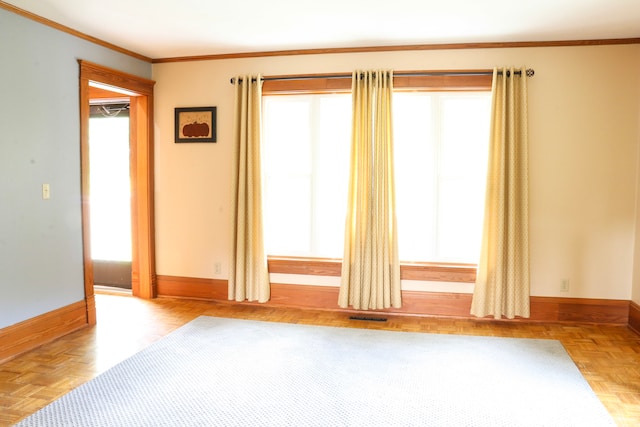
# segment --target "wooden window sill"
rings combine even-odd
[[[423,263],[401,263],[401,279],[408,280],[450,282],[475,283],[477,266],[471,264],[424,263]],[[329,276],[341,276],[342,259],[314,258],[268,256],[268,268],[270,273]]]

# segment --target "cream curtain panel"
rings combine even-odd
[[[260,74],[256,76],[238,76],[234,79],[235,99],[234,124],[234,157],[232,187],[232,227],[231,258],[228,286],[228,300],[267,302],[270,297],[270,289],[266,255],[264,247],[263,230],[261,168],[261,125],[262,79]]]
[[[527,118],[527,82],[526,69],[501,68],[493,71],[491,127],[490,135],[489,156],[482,244],[476,282],[470,314],[480,317],[491,315],[496,319],[504,316],[511,319],[516,316],[530,317],[529,272],[528,209],[528,141]]]
[[[352,78],[353,118],[349,194],[345,232],[345,243],[339,299],[339,306],[345,308],[351,305],[356,309],[380,309],[401,306],[400,273],[397,244],[393,158],[392,105],[393,71],[355,71]]]

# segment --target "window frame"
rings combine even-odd
[[[492,91],[492,77],[491,70],[458,70],[438,71],[436,75],[428,75],[429,71],[395,72],[399,75],[394,77],[394,90],[399,92],[416,91],[424,92],[429,91]],[[302,94],[316,94],[349,93],[352,85],[351,76],[345,78],[345,74],[325,74],[323,75],[292,75],[267,77],[263,84],[262,92],[263,96]],[[476,278],[477,264],[418,262],[407,263],[402,261],[400,268],[402,280],[449,282],[474,283]],[[327,276],[341,276],[342,259],[306,257],[267,256],[269,273]]]

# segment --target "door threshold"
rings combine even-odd
[[[132,296],[132,290],[130,289],[116,287],[100,285],[94,285],[94,293],[97,294],[115,295],[128,296]]]

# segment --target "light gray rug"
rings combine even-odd
[[[497,426],[609,426],[615,424],[564,349],[559,341],[429,334],[299,325],[208,317],[203,316],[189,323],[137,354],[69,393],[21,422],[19,426]]]

